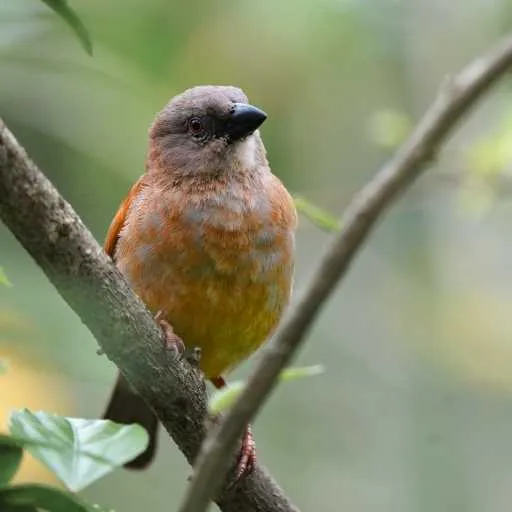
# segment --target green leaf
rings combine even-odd
[[[63,417],[42,412],[33,413],[24,409],[11,414],[10,431],[12,435],[23,441],[28,451],[51,469],[65,484],[69,489],[75,492],[81,490],[119,466],[131,460],[145,449],[149,440],[146,430],[138,425],[120,425],[107,420],[89,420]]]
[[[210,414],[217,414],[229,408],[235,401],[246,386],[246,381],[236,381],[229,384],[224,388],[217,391],[210,397],[208,406]],[[286,382],[306,377],[314,376],[323,373],[324,369],[323,365],[313,365],[315,366],[288,368],[282,371],[279,376],[279,381]]]
[[[104,508],[97,504],[93,504],[88,506],[88,511],[91,512],[115,512],[115,510],[111,508]]]
[[[35,484],[24,484],[0,489],[0,510],[4,511],[4,507],[34,507],[50,512],[88,512],[91,510],[90,506],[77,497],[71,494],[50,486]],[[14,511],[19,509],[13,508]]]
[[[0,503],[2,507],[2,512],[40,512],[35,506],[27,505],[19,505],[21,506],[4,504],[0,502]]]
[[[12,287],[12,284],[7,277],[2,267],[0,267],[0,284],[8,287]]]
[[[0,487],[4,486],[10,482],[16,473],[22,460],[23,453],[22,444],[18,441],[8,436],[0,434]]]
[[[310,221],[321,229],[328,232],[338,232],[342,229],[340,220],[332,215],[306,200],[306,199],[300,196],[295,196],[294,199],[295,205],[298,211],[305,215]]]
[[[92,43],[87,29],[73,9],[68,4],[67,0],[41,0],[59,15],[73,30],[78,37],[83,47],[88,54],[92,56]]]

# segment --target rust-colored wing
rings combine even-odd
[[[114,253],[121,229],[124,225],[128,211],[133,200],[143,186],[143,176],[138,179],[138,180],[131,188],[127,196],[121,204],[108,230],[104,244],[104,251],[112,258],[114,257]]]

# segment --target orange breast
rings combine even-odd
[[[188,346],[198,346],[202,349],[201,367],[207,377],[215,377],[228,370],[255,351],[272,334],[289,299],[292,284],[295,219],[295,211],[290,197],[278,179],[270,175],[260,182],[224,184],[217,189],[211,187],[202,191],[166,190],[153,186],[144,187],[134,200],[119,238],[115,255],[118,266],[128,279],[133,288],[153,312],[163,309],[171,325]]]

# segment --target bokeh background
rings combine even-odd
[[[512,21],[511,0],[165,0],[75,0],[71,2],[91,32],[95,56],[87,57],[66,25],[38,0],[2,0],[0,7],[0,115],[101,242],[121,199],[144,168],[147,128],[154,114],[175,94],[194,84],[237,84],[270,115],[262,130],[273,169],[294,193],[300,193],[332,213],[339,215],[356,190],[369,179],[431,102],[443,80],[506,33]],[[429,172],[390,210],[353,266],[349,276],[321,314],[298,361],[303,364],[325,364],[324,375],[281,386],[254,424],[260,459],[304,511],[508,512],[512,505],[512,161],[512,84],[508,77],[470,114]],[[5,227],[0,224],[0,263],[14,286],[0,288],[0,358],[9,360],[9,372],[0,378],[0,427],[5,427],[9,410],[22,406],[75,416],[99,417],[110,391],[115,368],[96,353],[96,342]],[[155,465],[143,475],[118,471],[84,491],[85,498],[123,512],[174,510],[182,497],[189,470],[175,445],[165,441]],[[303,290],[331,236],[302,218],[299,231],[296,296]],[[20,480],[51,481],[51,476],[38,464],[27,459]],[[254,361],[250,361],[235,373],[244,376]]]

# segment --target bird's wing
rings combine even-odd
[[[128,212],[132,202],[143,186],[143,175],[137,181],[130,190],[127,196],[121,204],[108,230],[104,244],[104,251],[113,259],[120,233],[125,223]]]

